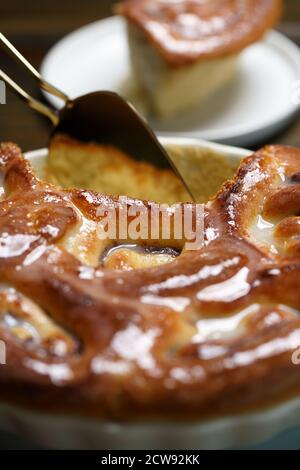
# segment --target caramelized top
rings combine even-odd
[[[118,6],[118,11],[122,14],[132,23],[142,30],[168,63],[175,66],[189,64],[196,61],[219,57],[240,52],[245,47],[261,38],[264,33],[275,24],[279,17],[282,5],[282,0],[127,0]]]
[[[270,401],[297,389],[300,384],[299,366],[294,365],[291,358],[300,346],[300,241],[299,237],[300,191],[300,150],[286,147],[266,147],[243,161],[234,179],[226,183],[205,209],[205,247],[196,251],[188,251],[171,239],[167,243],[173,250],[158,249],[156,254],[169,256],[167,264],[157,265],[135,257],[135,269],[122,269],[134,242],[128,239],[126,253],[109,263],[110,248],[97,238],[97,227],[101,219],[98,208],[120,207],[117,199],[86,190],[60,190],[37,179],[16,145],[3,144],[0,151],[0,167],[5,179],[5,194],[0,204],[0,339],[5,341],[7,349],[7,364],[0,368],[0,393],[11,400],[21,398],[30,406],[42,404],[55,409],[74,409],[79,412],[118,418],[130,418],[148,414],[184,416],[229,411]],[[148,256],[152,251],[135,239],[139,256]],[[150,209],[151,203],[131,199],[126,204]],[[154,246],[150,237],[145,245]],[[160,239],[162,248],[167,240]]]

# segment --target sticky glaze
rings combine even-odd
[[[278,20],[281,10],[282,0],[178,0],[174,1],[164,0],[128,0],[119,5],[118,11],[126,17],[130,23],[139,28],[153,44],[165,60],[171,65],[176,66],[190,64],[196,61],[225,56],[239,52],[248,45],[258,40]]]

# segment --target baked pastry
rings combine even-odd
[[[235,74],[238,54],[246,47],[261,38],[264,33],[276,23],[280,15],[283,0],[177,0],[171,2],[167,0],[124,0],[116,10],[126,18],[128,25],[128,36],[134,81],[153,112],[161,117],[167,117],[190,108],[214,92],[233,78]]]
[[[129,270],[119,265],[117,270],[104,267],[108,256],[107,247],[103,266],[103,242],[97,239],[97,226],[100,221],[99,208],[119,207],[117,199],[91,191],[58,189],[37,179],[18,147],[12,144],[2,144],[0,152],[0,169],[5,179],[5,193],[0,204],[0,268],[1,292],[0,337],[7,346],[7,364],[0,367],[0,395],[2,400],[48,410],[79,413],[92,416],[119,419],[173,418],[198,419],[204,416],[232,412],[269,404],[297,393],[300,383],[299,366],[293,365],[292,356],[300,344],[300,252],[299,229],[300,197],[300,149],[269,145],[243,161],[233,180],[226,182],[212,201],[205,207],[205,246],[197,251],[184,250],[185,241],[167,240],[134,242],[150,253],[154,243],[164,248],[170,247],[168,262],[155,267]],[[129,199],[126,204],[142,206],[149,212],[152,203]]]
[[[75,187],[92,189],[111,195],[121,194],[137,198],[169,203],[179,201],[188,201],[190,196],[181,182],[173,172],[166,169],[160,169],[146,162],[134,160],[123,151],[115,147],[91,142],[81,142],[63,134],[57,134],[51,141],[46,176],[50,181],[65,187]]]

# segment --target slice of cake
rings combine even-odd
[[[167,117],[189,109],[214,92],[233,78],[235,74],[238,54],[247,46],[261,38],[266,31],[274,25],[279,18],[283,0],[125,0],[116,10],[126,18],[128,25],[128,36],[134,81],[146,101],[151,112],[161,117]]]
[[[114,147],[90,142],[81,142],[62,134],[57,134],[51,141],[44,178],[51,183],[66,188],[72,187],[89,189],[114,196],[125,195],[136,198],[171,204],[190,201],[190,196],[173,172],[166,169],[159,169],[148,163],[136,161],[128,155]],[[174,144],[166,146],[166,149],[184,177],[188,180],[193,193],[198,195],[197,202],[207,202],[219,189],[225,180],[232,177],[239,163],[238,160],[227,158],[222,154],[208,148],[190,145],[182,147]]]

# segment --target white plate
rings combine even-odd
[[[233,82],[193,112],[168,121],[149,121],[156,132],[162,135],[174,136],[178,135],[206,139],[243,146],[249,146],[266,139],[286,125],[295,114],[300,104],[294,87],[300,86],[300,52],[297,46],[278,32],[272,31],[263,40],[245,50],[241,55],[238,74]],[[45,79],[60,88],[72,98],[91,91],[108,89],[121,92],[125,81],[131,76],[124,20],[119,17],[113,17],[87,25],[68,35],[53,47],[44,59],[41,70]],[[48,97],[55,107],[59,107],[61,103],[56,98]]]
[[[93,420],[76,416],[66,416],[23,410],[14,406],[0,405],[0,430],[14,432],[34,441],[47,448],[66,449],[196,449],[244,448],[256,444],[265,442],[257,448],[264,449],[292,449],[299,448],[300,437],[300,398],[296,398],[264,411],[262,410],[246,414],[225,417],[205,422],[176,424],[167,422],[119,423]],[[195,146],[200,149],[208,148],[224,155],[227,160],[240,160],[250,153],[246,150],[196,140],[163,138],[161,141],[163,145]],[[47,153],[46,149],[39,149],[26,155],[38,174],[42,176],[45,159]],[[265,441],[286,430],[290,431],[266,443]]]

